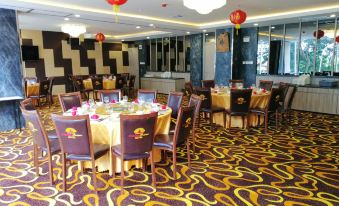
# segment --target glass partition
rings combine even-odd
[[[176,54],[177,46],[176,37],[170,37],[170,71],[174,72],[178,69],[176,67],[177,63]]]
[[[150,54],[150,40],[146,40],[146,67],[147,71],[151,71],[150,64],[151,55]]]
[[[150,51],[150,70],[153,71],[157,71],[156,64],[157,57],[156,50],[156,39],[152,39],[154,40],[150,40],[150,46],[151,44]]]
[[[191,51],[190,53],[191,48],[190,37],[189,35],[187,36],[185,36],[184,46],[185,48],[185,71],[190,71],[190,55]]]
[[[177,71],[182,72],[184,72],[185,71],[184,66],[185,62],[184,57],[185,57],[184,52],[184,38],[183,36],[179,36],[178,38],[177,36],[177,56],[176,54],[177,58]]]
[[[163,48],[162,44],[163,46],[162,42],[163,42],[162,38],[160,38],[156,40],[157,42],[157,48],[156,46],[157,50],[156,48],[157,52],[157,71],[163,71]]]
[[[319,20],[318,23],[318,31],[317,46],[317,50],[315,70],[315,75],[322,75],[327,76],[331,75],[334,59],[334,46],[335,20],[333,19],[331,20]]]
[[[309,74],[313,73],[314,66],[315,60],[315,46],[316,40],[315,35],[314,35],[317,29],[317,23],[316,21],[313,21],[309,22],[302,22],[301,25],[301,35],[300,39],[301,39],[299,51],[300,52],[299,57],[299,73],[301,74],[305,74],[303,73]]]
[[[273,25],[272,27],[271,25],[270,42],[270,47],[269,52],[270,50],[269,63],[269,74],[282,74],[284,73],[283,66],[283,57],[284,59],[283,51],[284,47],[283,49],[284,43],[283,45],[284,37],[284,25]]]
[[[297,74],[298,72],[297,63],[298,53],[299,41],[300,27],[300,23],[293,23],[289,24],[285,24],[284,54],[284,74]]]
[[[257,63],[257,74],[267,74],[268,72],[269,54],[269,49],[270,43],[269,36],[269,28],[268,26],[266,27],[261,27],[259,28],[258,37],[258,44]]]
[[[336,39],[338,38],[338,41],[335,41],[335,53],[334,66],[334,70],[333,75],[335,76],[339,76],[339,37],[338,37],[339,35],[339,19],[337,19],[336,28],[337,29],[336,32],[335,37],[336,35]]]
[[[169,71],[169,65],[170,67],[169,63],[170,47],[170,43],[169,38],[163,38],[163,49],[164,47],[163,52],[164,50],[163,59],[163,63],[164,67],[162,71]]]

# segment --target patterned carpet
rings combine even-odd
[[[28,130],[23,130],[20,134],[18,130],[0,133],[0,205],[139,205],[266,205],[339,205],[339,144],[339,116],[327,115],[304,112],[293,112],[292,123],[276,130],[274,124],[270,125],[268,134],[263,134],[263,130],[253,128],[248,131],[235,128],[230,131],[220,127],[212,132],[207,122],[202,121],[202,127],[197,130],[197,151],[192,158],[192,171],[187,168],[186,150],[178,149],[178,177],[176,181],[172,180],[171,157],[167,158],[167,162],[163,162],[156,165],[157,188],[151,188],[150,183],[150,172],[145,174],[138,169],[129,171],[125,183],[125,192],[122,196],[119,189],[120,175],[113,179],[106,173],[97,173],[99,192],[97,197],[93,192],[93,187],[90,173],[81,174],[76,165],[70,166],[68,172],[68,192],[62,193],[62,178],[60,156],[53,156],[54,172],[54,179],[58,179],[55,186],[50,186],[48,176],[48,165],[45,158],[40,170],[41,176],[36,177],[32,159],[32,139]],[[49,118],[49,113],[60,112],[60,107],[55,105],[50,108],[43,108],[43,118],[47,129],[52,129],[52,124]]]

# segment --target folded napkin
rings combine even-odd
[[[116,103],[116,100],[113,99],[111,102],[112,103]]]
[[[136,99],[135,98],[134,103],[138,103],[137,104],[140,102],[138,101],[140,100]]]
[[[91,117],[91,119],[96,120],[100,119],[99,118],[99,115],[95,114],[94,113]]]
[[[157,99],[155,99],[154,98],[153,103],[158,103]]]
[[[76,111],[77,109],[77,107],[75,106],[71,108],[73,109],[71,110]]]
[[[163,110],[167,109],[167,106],[166,105],[162,105],[161,108]]]

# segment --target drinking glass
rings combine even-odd
[[[107,97],[106,95],[103,99],[104,103],[107,104],[110,102],[109,99],[108,95]]]
[[[128,101],[128,96],[123,96],[123,101],[126,102]]]

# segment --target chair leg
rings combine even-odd
[[[92,170],[93,184],[95,193],[98,194],[97,187],[97,182],[96,173],[95,160],[92,160]]]
[[[191,161],[190,150],[190,146],[188,140],[186,144],[187,150],[188,165],[189,169],[191,169]]]
[[[111,167],[112,177],[115,178],[116,166],[116,158],[113,154],[112,156],[112,163]]]
[[[247,129],[251,128],[250,127],[250,115],[248,113],[247,118],[247,123],[246,126],[247,124]]]
[[[265,135],[267,133],[268,123],[268,115],[266,112],[264,117],[265,125]]]
[[[210,125],[212,131],[213,129],[213,113],[209,113],[210,119]]]
[[[48,161],[49,170],[50,184],[53,185],[54,184],[53,179],[53,170],[52,161],[52,157],[49,151],[48,153],[48,159],[49,163]]]
[[[241,116],[242,118],[242,129],[244,129],[245,120],[244,122],[245,119],[245,116]]]
[[[84,172],[84,165],[83,161],[80,161],[80,167],[81,173],[83,176]]]
[[[275,114],[276,128],[277,130],[278,128],[278,111],[276,111]]]
[[[62,164],[63,180],[63,192],[66,192],[67,188],[65,187],[67,187],[66,182],[67,173],[66,166],[66,160],[65,153],[63,153],[62,156]]]
[[[231,129],[231,125],[232,115],[229,115],[229,124],[228,125],[229,129]]]
[[[195,137],[196,139],[195,134],[195,126],[192,130],[192,141],[193,147],[192,145],[193,151],[193,155],[195,152]]]
[[[173,151],[173,179],[176,180],[176,149],[173,149],[172,153]]]
[[[33,149],[33,157],[34,165],[36,169],[36,176],[39,176],[39,167],[38,152],[38,148],[36,144],[34,144]]]
[[[124,192],[123,190],[124,186],[124,162],[122,157],[121,160],[121,187],[120,185],[121,189],[121,194],[125,193]]]
[[[149,159],[142,159],[142,171],[145,172],[146,171],[147,161]]]
[[[155,187],[156,187],[156,183],[155,168],[155,164],[154,162],[153,149],[150,154],[151,164],[152,179],[152,186]]]
[[[223,113],[224,124],[224,128],[226,128],[226,112]]]

